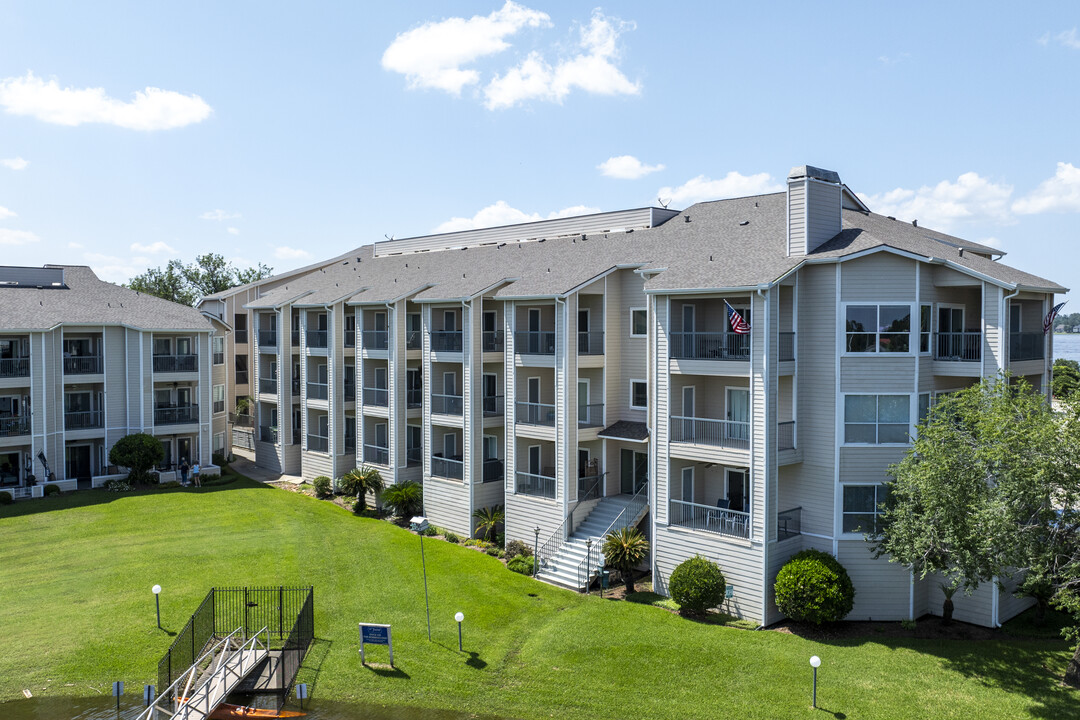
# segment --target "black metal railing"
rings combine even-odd
[[[102,372],[102,356],[76,356],[76,357],[64,357],[64,375],[97,374]],[[157,365],[158,356],[154,356],[155,371],[159,371]]]
[[[602,496],[602,481],[603,475],[592,475],[579,479],[578,488],[578,499],[565,516],[561,523],[545,541],[538,546],[535,553],[537,560],[534,564],[534,574],[542,567],[546,568],[549,560],[559,552],[575,529],[574,515],[583,502]]]
[[[484,331],[482,338],[482,352],[502,352],[504,348],[503,334],[496,331]]]
[[[247,329],[236,329],[235,332],[234,342],[238,344],[246,344],[248,341]]]
[[[778,540],[784,540],[801,534],[801,507],[797,507],[789,510],[782,511],[777,514],[777,534]]]
[[[154,426],[196,423],[199,422],[199,414],[197,405],[186,405],[184,406],[154,408]]]
[[[590,331],[588,332],[578,332],[578,351],[579,355],[604,355],[604,333],[601,331]]]
[[[431,394],[431,405],[433,414],[463,415],[463,396],[457,395]]]
[[[489,417],[501,416],[504,415],[505,409],[504,396],[500,395],[484,396],[482,399],[482,407],[484,416]]]
[[[236,413],[230,413],[229,420],[235,427],[253,427],[253,418],[250,414]]]
[[[153,356],[153,371],[162,373],[173,372],[194,372],[198,371],[198,355],[157,355]]]
[[[580,502],[595,499],[602,496],[603,486],[602,480],[606,475],[606,473],[598,473],[600,474],[578,476],[578,501]]]
[[[344,348],[354,348],[356,340],[356,330],[344,330]]]
[[[430,334],[432,352],[461,352],[463,339],[461,331],[432,331]]]
[[[282,697],[287,697],[298,674],[304,658],[315,637],[313,595],[313,587],[309,587],[307,595],[296,616],[291,629],[282,646],[281,661],[279,667],[280,679],[276,686],[281,688]],[[281,605],[284,609],[284,599]]]
[[[293,445],[300,445],[302,442],[302,430],[298,427],[294,427],[291,432],[291,440]]]
[[[363,350],[388,350],[388,338],[389,334],[387,330],[363,330],[362,335]]]
[[[516,479],[515,492],[519,494],[548,498],[556,498],[556,479],[552,477],[519,471],[516,474]]]
[[[29,376],[30,372],[30,361],[29,357],[22,357],[18,358],[4,358],[0,359],[0,378]]]
[[[1010,361],[1040,360],[1045,358],[1045,335],[1039,332],[1010,333],[1010,352],[1009,357]]]
[[[551,331],[515,331],[515,353],[525,355],[553,355],[555,351],[555,339],[556,333]]]
[[[158,665],[158,687],[162,689],[167,688],[200,657],[208,643],[215,638],[215,590],[212,588],[185,626],[177,634],[173,642]]]
[[[278,431],[276,427],[260,426],[260,441],[277,444],[278,440]]]
[[[94,410],[90,411],[64,412],[64,419],[65,430],[98,429],[104,427],[104,414],[102,410]]]
[[[388,406],[388,389],[384,388],[366,388],[363,389],[363,404],[368,405],[386,407]]]
[[[504,464],[502,460],[496,458],[492,458],[483,461],[482,476],[482,483],[502,481],[505,475]]]
[[[31,418],[22,416],[14,416],[10,417],[0,417],[0,437],[5,437],[27,435],[31,433]]]
[[[671,357],[678,359],[737,360],[748,360],[750,356],[750,334],[710,332],[671,333]]]
[[[417,408],[422,406],[422,389],[414,389],[416,388],[407,390],[406,395],[406,403],[408,408]]]
[[[267,394],[277,394],[277,378],[260,378],[259,383],[259,387],[260,393]]]
[[[382,465],[389,465],[389,448],[370,444],[364,444],[364,461],[367,462]]]
[[[934,360],[946,360],[975,362],[981,360],[982,338],[982,332],[942,332],[936,334],[934,349]]]
[[[292,392],[294,396],[299,396],[301,388],[301,381],[298,377],[292,379],[291,384]],[[298,399],[297,397],[293,400]]]
[[[796,359],[796,332],[779,332],[778,360],[781,362],[788,361],[792,361]]]
[[[784,422],[779,422],[777,428],[777,442],[778,450],[790,450],[796,448],[795,439],[795,421],[786,421]]]
[[[522,402],[518,401],[516,408],[516,415],[515,419],[516,423],[534,425],[555,426],[555,404],[549,404]]]
[[[459,480],[463,479],[463,461],[435,456],[431,457],[432,469],[431,473],[433,476]]]
[[[346,453],[355,453],[356,447],[356,439],[354,435],[349,435],[347,434],[344,440],[344,445]]]
[[[603,426],[604,420],[604,403],[594,403],[591,404],[579,406],[578,411],[578,423],[579,427],[599,427]]]
[[[290,338],[291,344],[294,348],[299,347],[301,339],[301,332],[297,329],[295,329],[290,332]]]
[[[406,450],[406,459],[407,465],[412,467],[419,466],[422,462],[422,448],[418,447],[408,447]]]
[[[351,402],[356,400],[356,387],[355,382],[344,382],[344,400],[347,402]]]
[[[307,435],[307,450],[315,452],[328,452],[329,443],[328,442],[328,437],[310,434]]]
[[[248,384],[249,378],[249,374],[247,370],[235,370],[235,380],[237,385],[244,385]]]
[[[406,331],[406,349],[422,349],[422,333],[416,330]]]
[[[307,395],[308,399],[324,400],[328,399],[328,384],[324,383],[308,382],[307,385]]]
[[[260,347],[276,347],[278,343],[277,330],[259,330],[258,335],[258,340]]]
[[[326,348],[328,344],[328,331],[324,330],[308,330],[306,333],[306,343],[308,347],[317,348]]]

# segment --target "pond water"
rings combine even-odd
[[[1080,361],[1080,333],[1074,333],[1070,334],[1055,334],[1053,338],[1053,351],[1055,359],[1068,359]]]

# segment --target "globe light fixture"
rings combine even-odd
[[[459,651],[463,651],[462,642],[462,625],[464,618],[464,614],[460,611],[455,614],[454,618],[458,624],[459,636]]]

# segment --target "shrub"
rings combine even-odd
[[[492,544],[484,540],[480,539],[470,539],[465,540],[463,544],[468,547],[477,547],[483,549],[485,549],[492,546]]]
[[[182,486],[179,481],[169,481],[164,483],[160,483],[159,487],[162,489],[170,489],[177,488]]]
[[[607,534],[603,542],[603,554],[609,564],[619,570],[628,594],[634,592],[633,572],[636,567],[648,559],[650,546],[643,534],[637,528],[625,527]]]
[[[485,549],[485,553],[492,557],[498,557],[503,551],[493,546]]]
[[[383,491],[381,497],[384,504],[392,509],[393,513],[401,517],[408,518],[419,514],[423,506],[423,495],[422,484],[411,480],[389,486]]]
[[[439,534],[439,530],[435,526],[429,525],[420,533],[427,537],[431,537],[435,536]]]
[[[446,541],[456,544],[460,543],[460,537],[454,533],[446,530],[443,534]]]
[[[128,481],[132,483],[145,481],[146,472],[164,460],[164,450],[160,440],[151,434],[143,433],[135,433],[120,438],[109,451],[109,464],[125,467],[129,469]]]
[[[13,495],[9,492],[5,491],[0,491],[0,505],[11,505],[14,501]]]
[[[834,557],[822,551],[810,549],[799,552],[790,559],[778,573],[774,587],[777,607],[791,619],[819,624],[843,619],[852,609],[855,592],[852,582],[845,569]]]
[[[497,527],[505,522],[505,512],[502,505],[496,505],[491,507],[479,508],[475,511],[472,516],[476,521],[476,532],[484,536],[486,540],[493,541],[496,534]]]
[[[53,495],[59,495],[61,491],[58,485],[52,484],[46,484],[43,489],[43,495],[46,497]]]
[[[512,540],[505,545],[506,556],[512,559],[519,556],[531,557],[533,553],[530,547],[522,541],[518,540]]]
[[[332,480],[326,476],[318,476],[312,480],[312,487],[315,493],[316,497],[323,498],[329,496],[331,493]]]
[[[221,453],[212,453],[212,463],[217,466],[223,468],[228,466],[229,462],[228,458],[225,454]]]
[[[107,491],[116,492],[123,492],[130,491],[132,488],[131,484],[125,479],[112,479],[105,483],[104,487]]]
[[[519,555],[510,559],[507,563],[507,568],[512,571],[525,575],[532,575],[534,568],[534,558],[523,555]]]
[[[704,615],[708,609],[719,606],[724,598],[726,582],[719,566],[703,556],[697,555],[684,561],[675,568],[670,577],[668,586],[671,597],[680,607],[680,614],[699,616]]]

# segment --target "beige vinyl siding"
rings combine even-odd
[[[841,358],[841,392],[846,393],[873,394],[910,394],[915,386],[915,376],[916,358],[912,356],[890,357],[886,355],[873,354],[865,357],[847,355]]]
[[[1036,601],[1029,597],[1015,597],[1016,590],[1022,579],[1021,574],[1017,572],[1015,576],[1001,579],[1005,588],[999,591],[998,621],[1004,623],[1034,605]]]
[[[1002,300],[1004,293],[1002,289],[988,283],[983,283],[983,315],[984,321],[983,356],[982,367],[986,376],[993,376],[1005,367],[1005,359],[1007,351],[1007,339],[1003,334],[1003,326],[1008,316],[1000,318]]]
[[[862,446],[856,447],[840,447],[840,483],[861,484],[871,484],[883,482],[891,479],[887,472],[889,465],[900,461],[908,451],[908,447],[872,447]]]
[[[752,319],[751,342],[752,347],[751,364],[752,379],[750,396],[752,449],[750,470],[752,539],[760,543],[768,539],[769,529],[775,518],[768,517],[775,508],[766,513],[769,488],[768,484],[770,465],[775,466],[775,453],[769,450],[775,448],[775,392],[772,384],[776,379],[773,371],[771,382],[766,364],[766,327],[775,328],[776,318],[767,318],[771,309],[765,300],[755,293],[751,298]],[[757,615],[761,619],[762,612],[759,608]]]
[[[630,337],[631,323],[631,315],[630,308],[647,308],[647,301],[644,291],[644,282],[641,277],[628,269],[612,274],[612,282],[619,282],[621,310],[618,315],[617,324],[613,329],[615,338],[622,344],[621,363],[618,367],[618,380],[615,394],[622,396],[616,399],[619,415],[608,415],[609,424],[621,420],[640,422],[647,422],[646,411],[629,409],[630,379],[640,380],[647,379],[647,361],[648,343],[647,338]]]
[[[841,231],[841,188],[837,185],[807,181],[807,209],[806,250],[811,252]]]
[[[789,255],[796,256],[806,255],[806,182],[788,184],[788,211]]]
[[[994,583],[981,583],[977,589],[969,594],[962,588],[953,595],[953,620],[985,626],[991,626],[993,611],[993,594],[998,591]],[[941,617],[944,599],[941,587],[945,577],[937,574],[927,576],[923,582],[928,584],[927,593],[927,610],[930,614]]]
[[[884,558],[874,560],[868,543],[861,539],[839,541],[837,559],[844,566],[852,580],[856,591],[854,607],[847,620],[902,620],[909,618],[910,584],[910,575],[906,566],[889,562]]]
[[[842,273],[842,301],[875,303],[892,302],[911,303],[915,298],[915,278],[916,266],[914,261],[886,251],[882,251],[841,263]]]
[[[509,524],[510,516],[510,498],[514,492],[516,477],[516,437],[515,428],[516,404],[519,397],[516,392],[517,379],[514,346],[516,322],[516,311],[514,302],[506,302],[503,307],[504,351],[504,379],[503,383],[505,435],[504,450],[504,491],[507,501],[506,513]],[[510,539],[509,527],[506,538]],[[522,522],[527,522],[523,517]]]
[[[656,314],[655,331],[654,400],[656,404],[655,425],[652,429],[651,447],[643,445],[641,450],[656,448],[650,455],[650,472],[652,479],[651,511],[657,524],[666,524],[669,520],[669,499],[672,495],[670,486],[671,476],[668,452],[670,437],[670,415],[672,404],[672,394],[681,390],[672,388],[672,378],[669,373],[669,336],[671,320],[671,298],[667,296],[658,296],[654,298]],[[679,378],[685,384],[693,383],[696,378]],[[682,408],[682,398],[678,397],[678,407]]]
[[[604,279],[605,295],[604,311],[605,351],[605,380],[604,395],[606,423],[610,425],[621,418],[628,404],[627,392],[619,385],[622,380],[621,371],[624,348],[629,338],[624,336],[624,332],[628,333],[628,326],[623,326],[623,314],[628,314],[627,306],[622,302],[620,271],[611,275]]]
[[[471,537],[472,522],[470,509],[470,487],[460,481],[437,478],[429,478],[424,483],[424,512],[430,523],[464,536]]]
[[[565,518],[561,503],[552,500],[513,494],[512,489],[507,491],[505,511],[506,518],[505,535],[507,541],[517,539],[527,543],[531,548],[534,544],[535,528],[540,527],[540,542],[542,543],[553,534]],[[510,489],[514,486],[512,480],[508,480]]]
[[[770,543],[768,553],[769,569],[765,585],[767,596],[767,616],[763,624],[768,625],[782,620],[785,616],[777,607],[775,601],[775,592],[774,588],[776,577],[780,570],[792,556],[804,548],[803,536],[797,536],[780,542]]]
[[[302,476],[304,480],[309,482],[319,476],[326,476],[335,480],[337,476],[334,465],[333,458],[328,454],[304,450],[302,453]]]
[[[503,484],[496,482],[488,482],[486,483],[474,483],[473,488],[473,510],[498,505],[504,505],[505,500]]]

